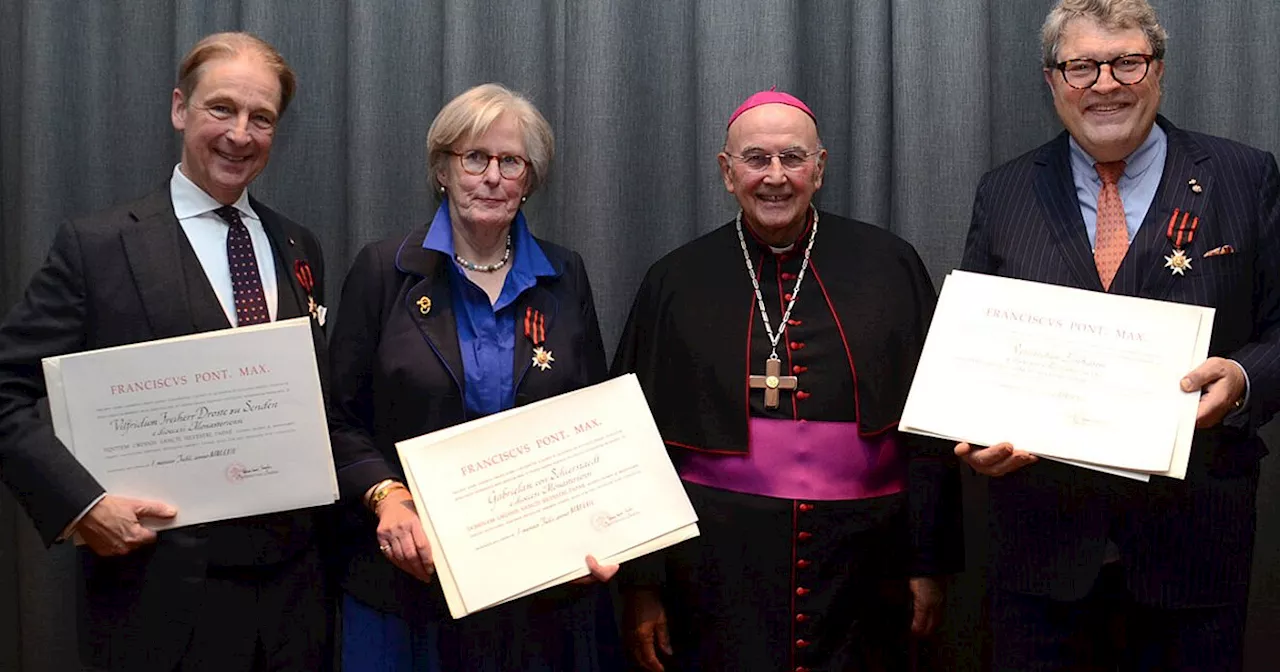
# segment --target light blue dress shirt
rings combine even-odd
[[[1125,209],[1128,238],[1132,241],[1146,216],[1162,179],[1167,153],[1167,134],[1157,125],[1153,125],[1151,132],[1139,147],[1127,157],[1125,170],[1117,185]],[[1095,168],[1096,161],[1071,137],[1069,141],[1071,166],[1078,201],[1085,224],[1091,248],[1096,245],[1097,202],[1102,184]]]

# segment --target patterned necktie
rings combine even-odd
[[[270,321],[261,278],[250,235],[237,209],[233,206],[224,206],[213,211],[229,224],[226,246],[236,311],[237,326],[246,326]]]
[[[1108,291],[1120,264],[1126,254],[1129,243],[1125,212],[1117,184],[1125,168],[1125,161],[1095,163],[1095,168],[1102,181],[1097,203],[1096,236],[1094,253],[1096,265],[1103,288]]]

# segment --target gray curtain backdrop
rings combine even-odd
[[[179,144],[168,117],[177,61],[200,36],[220,30],[247,29],[275,43],[299,74],[300,90],[281,127],[271,164],[253,187],[254,194],[316,231],[327,251],[329,296],[336,297],[347,265],[361,245],[425,222],[433,213],[425,172],[424,133],[437,110],[451,97],[477,83],[496,80],[528,94],[554,126],[558,144],[551,180],[526,208],[535,233],[578,249],[587,259],[607,343],[615,341],[642,273],[658,256],[732,218],[734,203],[724,191],[715,161],[729,112],[749,93],[775,85],[806,100],[816,112],[830,160],[819,206],[888,228],[915,244],[938,281],[959,262],[976,182],[983,172],[1050,139],[1059,129],[1039,66],[1038,31],[1048,0],[730,0],[629,2],[621,0],[114,1],[0,0],[0,311],[17,300],[63,219],[144,194],[164,182],[177,160]],[[1179,125],[1279,151],[1280,5],[1273,0],[1163,1],[1156,4],[1170,35],[1163,112]],[[26,672],[76,670],[72,548],[44,549],[8,492],[0,492],[0,670]],[[970,569],[955,582],[936,669],[977,670],[987,640],[982,622],[986,552],[983,483],[967,479]],[[1280,649],[1280,513],[1275,457],[1265,462],[1249,639],[1251,670],[1268,669]]]

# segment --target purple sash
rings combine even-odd
[[[905,488],[905,451],[895,430],[871,437],[860,437],[855,423],[781,420],[751,418],[749,422],[750,452],[744,455],[713,454],[683,449],[672,451],[673,461],[681,478],[691,483],[742,493],[780,498],[827,501],[872,498],[900,492]]]

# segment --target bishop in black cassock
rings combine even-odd
[[[614,373],[636,372],[666,443],[700,519],[701,536],[622,568],[632,652],[647,669],[688,670],[905,670],[911,630],[926,631],[936,620],[941,598],[936,577],[959,570],[962,560],[959,486],[949,445],[902,434],[896,428],[936,299],[923,263],[909,244],[886,231],[811,208],[825,161],[812,113],[796,98],[773,91],[750,97],[731,119],[721,164],[727,186],[743,207],[738,219],[668,254],[650,269],[638,292],[615,359]]]

